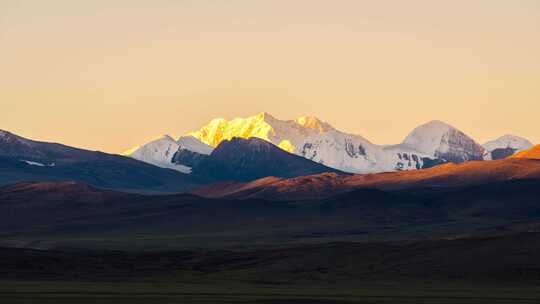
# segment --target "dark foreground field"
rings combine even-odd
[[[384,191],[376,189],[360,189],[319,199],[280,201],[260,199],[209,199],[187,194],[153,196],[115,192],[73,182],[53,183],[21,183],[0,188],[0,303],[342,303],[540,303],[540,181],[535,179],[501,182],[463,187],[437,188],[417,188],[400,191]]]
[[[0,296],[3,303],[539,303],[540,296],[540,233],[529,232],[502,236],[479,238],[391,243],[339,243],[308,245],[286,248],[232,250],[195,250],[160,252],[90,251],[48,251],[6,248],[0,250]]]
[[[339,304],[354,303],[491,303],[538,303],[540,292],[536,286],[511,286],[452,284],[430,284],[398,283],[331,286],[325,285],[299,286],[279,286],[224,284],[176,284],[152,282],[140,283],[94,283],[52,282],[2,282],[1,293],[2,303],[84,303],[126,303],[135,304],[158,303],[220,303],[296,304],[321,303]]]

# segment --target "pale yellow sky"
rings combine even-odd
[[[358,0],[151,0],[144,1],[0,0],[0,127],[31,138],[57,141],[76,146],[113,152],[119,152],[163,134],[177,136],[198,128],[214,117],[248,116],[265,110],[284,120],[303,115],[315,115],[344,131],[360,134],[378,144],[398,143],[418,124],[434,119],[447,121],[482,142],[510,132],[540,143],[540,1],[512,0],[393,0],[364,1]]]

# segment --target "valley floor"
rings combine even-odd
[[[358,285],[323,285],[316,283],[309,286],[278,286],[259,284],[210,283],[202,284],[176,284],[157,282],[122,283],[116,282],[77,282],[57,281],[49,282],[1,281],[0,296],[3,303],[53,303],[57,304],[70,303],[128,303],[132,304],[145,303],[247,303],[274,304],[328,303],[333,304],[360,303],[484,303],[488,304],[507,303],[538,303],[540,296],[540,286],[528,285],[499,285],[467,284],[456,282],[436,282],[424,283],[404,282],[373,283]]]
[[[476,238],[395,243],[336,243],[301,245],[285,248],[230,250],[197,249],[178,251],[146,251],[140,252],[71,250],[67,251],[14,248],[0,248],[0,298],[2,303],[198,303],[462,303],[539,303],[540,296],[540,233],[530,232],[508,235]]]

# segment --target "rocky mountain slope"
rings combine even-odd
[[[222,141],[214,151],[206,158],[193,165],[193,173],[197,175],[206,176],[216,180],[231,180],[248,181],[268,176],[285,177],[293,177],[328,172],[339,172],[338,170],[330,168],[318,163],[285,151],[266,141],[255,137],[246,139],[234,137],[233,139]]]

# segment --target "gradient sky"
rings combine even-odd
[[[144,1],[0,0],[0,127],[30,138],[57,141],[76,146],[113,152],[119,152],[164,134],[178,136],[198,128],[212,118],[245,116],[267,111],[279,118],[290,119],[303,115],[315,115],[344,131],[360,134],[378,144],[399,143],[414,126],[433,119],[445,120],[481,142],[509,133],[524,136],[540,144],[540,0],[407,0],[369,0],[151,0]]]

